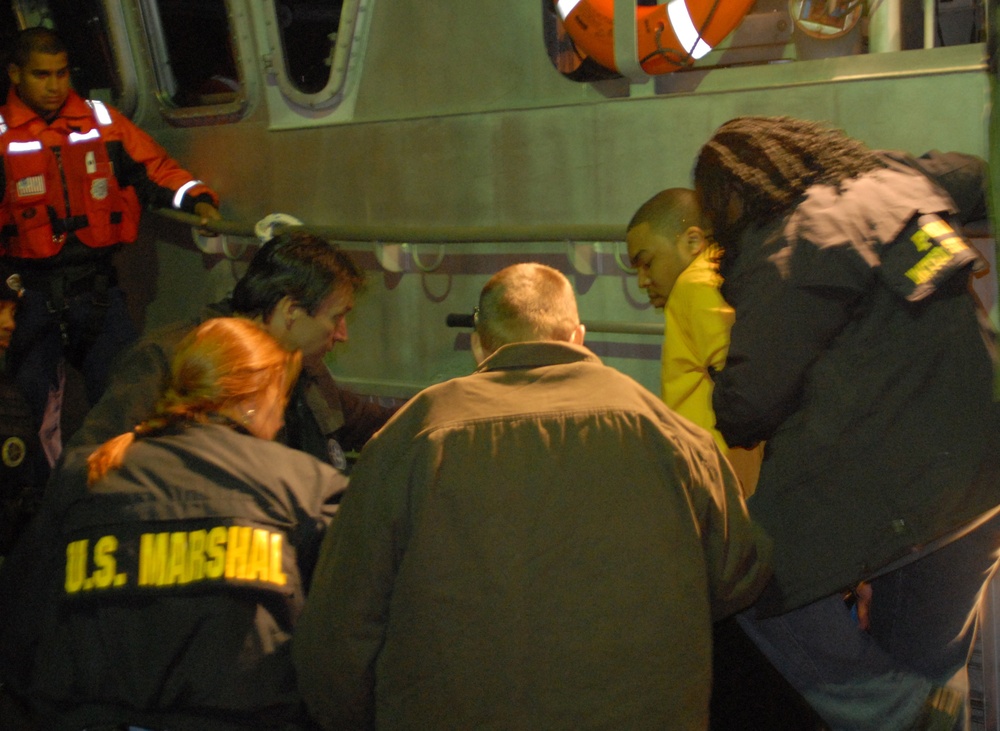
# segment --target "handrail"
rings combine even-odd
[[[530,226],[511,228],[461,227],[421,228],[422,234],[412,227],[357,226],[316,226],[296,225],[284,226],[279,224],[274,227],[275,232],[286,230],[305,231],[328,239],[340,241],[420,243],[481,243],[512,242],[564,241],[576,238],[587,241],[621,241],[623,232],[620,227],[595,225],[547,226]],[[158,214],[196,228],[209,230],[216,233],[244,237],[255,237],[254,227],[244,223],[219,218],[202,227],[200,216],[169,209],[153,209]],[[653,323],[637,323],[595,320],[585,320],[587,332],[663,336],[664,326]],[[454,313],[446,317],[446,326],[472,329],[474,325],[472,314]]]
[[[339,224],[326,226],[307,225],[297,226],[275,225],[275,232],[290,230],[304,231],[333,241],[427,244],[493,243],[500,242],[562,242],[566,241],[615,242],[625,241],[625,227],[621,225],[591,224],[577,224],[505,226],[484,227],[480,226],[427,226],[371,224]],[[196,228],[202,228],[216,233],[255,238],[254,225],[225,219],[210,222],[203,227],[199,216],[170,209],[155,209],[156,213]]]

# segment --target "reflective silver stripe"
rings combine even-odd
[[[203,183],[199,180],[192,180],[180,187],[176,192],[172,202],[173,207],[177,209],[181,209],[182,200],[187,190],[195,186]]]
[[[100,139],[101,137],[99,130],[95,128],[86,133],[71,132],[68,138],[71,143],[77,143],[93,139]]]
[[[6,133],[8,128],[2,115],[0,115],[0,135],[4,134]]]
[[[42,150],[42,145],[40,141],[20,142],[11,141],[8,146],[8,152],[13,153],[18,153],[38,151]]]
[[[582,0],[558,0],[556,7],[561,19],[565,21],[568,16],[579,3]]]
[[[94,112],[98,123],[103,126],[112,125],[112,119],[109,111],[104,103],[98,100],[87,100],[86,102]]]
[[[712,47],[701,38],[695,26],[684,0],[672,0],[668,3],[667,10],[668,16],[675,34],[681,45],[689,54],[695,60],[699,59],[711,51]]]

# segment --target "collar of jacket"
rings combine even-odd
[[[82,118],[93,119],[93,112],[84,99],[71,89],[66,101],[55,117],[47,123],[33,110],[24,103],[16,93],[16,89],[12,86],[9,90],[3,113],[5,120],[9,127],[19,127],[36,119],[45,124],[50,125],[60,118],[71,119],[77,119]]]
[[[494,370],[528,368],[582,362],[601,363],[600,359],[585,347],[557,341],[533,341],[531,342],[513,343],[502,346],[481,363],[475,372],[481,372]]]

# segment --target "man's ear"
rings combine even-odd
[[[270,322],[276,329],[289,329],[296,318],[298,312],[301,308],[293,298],[289,295],[285,295],[277,303],[272,313]]]
[[[572,344],[582,346],[584,343],[586,329],[585,325],[581,323],[574,329],[568,341]]]
[[[470,341],[471,343],[471,350],[477,366],[481,364],[488,356],[483,347],[478,332],[474,331],[471,335]]]
[[[9,63],[7,66],[8,79],[9,78],[11,83],[15,86],[19,85],[20,81],[20,67],[13,63]]]
[[[692,257],[696,256],[707,246],[707,238],[703,229],[697,226],[692,226],[687,228],[683,234],[682,244]]]

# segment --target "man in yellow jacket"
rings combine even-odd
[[[661,397],[670,408],[711,432],[717,443],[729,459],[742,483],[745,497],[749,497],[755,488],[763,451],[761,445],[750,451],[729,447],[716,427],[712,405],[713,373],[723,367],[728,350],[730,329],[734,320],[733,309],[724,301],[719,290],[721,281],[716,262],[716,248],[704,226],[694,191],[683,188],[671,188],[658,193],[640,207],[628,225],[626,239],[630,260],[637,271],[639,288],[645,289],[652,305],[665,310],[665,331],[661,375]]]
[[[684,188],[671,188],[658,193],[640,207],[628,225],[626,239],[631,264],[636,268],[639,286],[646,291],[652,306],[665,311],[665,336],[662,355],[661,398],[669,408],[709,431],[734,468],[746,498],[754,492],[762,459],[763,445],[750,450],[729,447],[718,430],[712,404],[713,374],[724,367],[735,313],[721,296],[715,244],[703,223],[695,192]],[[735,728],[792,728],[815,731],[826,728],[801,697],[775,670],[732,619],[715,624],[713,631],[713,687],[710,730],[719,731]]]

